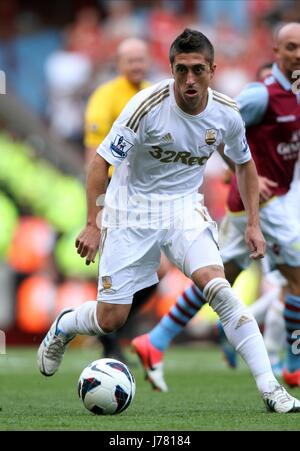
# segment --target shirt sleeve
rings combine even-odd
[[[228,128],[228,134],[226,134],[224,140],[225,146],[224,151],[225,155],[231,159],[234,163],[238,164],[242,164],[247,162],[251,160],[251,154],[249,146],[246,139],[245,130],[245,126],[242,118],[240,114],[234,111],[233,121]]]
[[[97,149],[97,153],[103,157],[106,161],[115,166],[120,165],[127,157],[129,153],[134,151],[141,141],[141,132],[135,133],[132,129],[128,127],[128,123],[136,109],[136,96],[134,96],[128,103],[123,110],[120,115],[114,123],[110,131],[104,140]]]
[[[246,127],[260,123],[266,111],[268,103],[269,97],[268,91],[265,85],[259,82],[255,82],[247,85],[235,99],[243,119],[245,123]]]

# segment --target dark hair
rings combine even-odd
[[[211,66],[214,61],[214,47],[206,36],[202,33],[196,30],[193,30],[186,28],[174,41],[171,45],[169,53],[169,59],[172,66],[175,59],[176,54],[182,53],[186,53],[197,52],[204,54]]]

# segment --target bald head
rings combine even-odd
[[[275,44],[279,44],[286,40],[293,39],[294,36],[297,35],[299,36],[300,32],[300,23],[295,22],[291,22],[279,27],[275,32],[274,36]]]
[[[292,22],[284,25],[277,30],[274,37],[274,49],[277,62],[281,70],[290,81],[292,81],[292,73],[296,70],[300,70],[300,23]]]
[[[147,51],[147,46],[146,42],[140,39],[136,38],[129,38],[124,40],[119,44],[119,45],[117,49],[117,57],[119,58],[123,56],[136,51],[140,51],[146,53]]]
[[[147,45],[143,40],[135,38],[129,38],[123,41],[122,41],[117,50],[117,63],[119,72],[127,78],[129,82],[130,82],[138,88],[140,87],[140,85],[145,78],[149,63],[148,58],[148,49]]]

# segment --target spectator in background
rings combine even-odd
[[[119,74],[116,78],[98,87],[91,96],[88,101],[85,116],[85,134],[86,162],[88,162],[98,146],[104,139],[108,133],[113,123],[129,100],[139,91],[150,84],[145,80],[147,71],[149,67],[148,50],[146,43],[140,39],[130,38],[121,42],[117,50],[117,67]]]
[[[53,53],[47,60],[45,66],[45,72],[48,91],[48,109],[50,129],[64,139],[80,144],[82,141],[82,126],[84,111],[85,98],[92,75],[92,69],[91,64],[87,57],[70,51],[67,47],[65,50],[59,50]]]
[[[82,144],[82,139],[83,129],[82,125],[83,121],[85,100],[92,78],[93,70],[91,55],[85,53],[77,44],[78,36],[74,39],[74,31],[66,35],[66,41],[65,48],[56,51],[51,54],[46,61],[45,66],[45,74],[48,91],[48,110],[50,129],[64,139],[77,143]]]
[[[106,45],[106,37],[100,22],[101,18],[99,10],[92,7],[87,7],[79,10],[76,16],[74,23],[70,25],[66,32],[67,34],[68,47],[69,51],[81,54],[87,58],[95,69],[102,65],[106,62],[108,58],[107,53],[108,49]]]
[[[109,59],[109,53],[107,50],[105,33],[102,30],[100,22],[101,17],[98,9],[90,7],[86,7],[79,10],[74,21],[65,31],[65,48],[57,51],[50,55],[45,64],[45,72],[48,90],[50,126],[53,131],[63,138],[82,145],[83,131],[83,122],[86,99],[90,91],[94,75],[99,69],[100,64],[102,71]]]

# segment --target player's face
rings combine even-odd
[[[172,67],[172,72],[175,82],[175,96],[177,104],[181,109],[189,114],[198,114],[205,108],[207,101],[208,94],[207,89],[214,74],[215,69],[215,65],[211,66],[203,54],[196,52],[192,53],[180,53],[176,55]]]
[[[275,52],[278,64],[281,70],[286,76],[290,81],[292,78],[292,73],[296,70],[300,70],[300,35],[299,31],[297,32],[291,33],[283,39],[278,43],[278,47],[275,48]]]
[[[145,50],[141,48],[132,49],[132,51],[128,51],[119,57],[118,65],[120,73],[122,73],[133,85],[138,85],[145,80],[148,68],[149,62]]]

